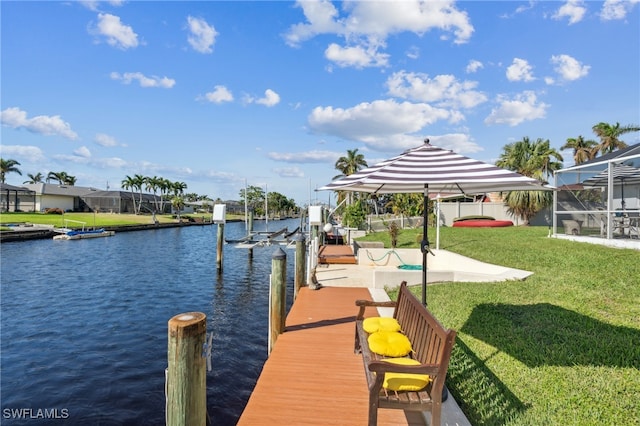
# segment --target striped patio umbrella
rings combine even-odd
[[[625,183],[630,184],[635,184],[640,183],[640,169],[631,165],[625,164],[613,164],[612,172],[611,176],[613,185],[616,185],[619,181],[621,189],[621,202],[623,211],[625,207],[624,192],[624,187]],[[583,186],[587,188],[596,187],[607,187],[609,180],[609,170],[606,169],[592,177],[587,179],[583,182]]]
[[[426,307],[427,254],[430,250],[428,238],[427,207],[429,192],[476,194],[501,191],[522,190],[547,190],[552,189],[542,185],[538,180],[477,160],[429,144],[428,138],[423,145],[410,149],[395,157],[381,162],[341,179],[332,182],[318,190],[350,191],[380,194],[385,193],[424,193],[423,238],[421,244],[421,250],[423,254],[422,271],[422,302]]]

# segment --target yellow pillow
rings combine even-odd
[[[411,344],[408,338],[403,334],[399,332],[383,331],[379,331],[371,334],[368,338],[368,342],[370,350],[375,353],[380,355],[392,357],[400,357],[405,356],[411,352],[412,350]]]
[[[383,388],[395,391],[418,391],[427,386],[430,380],[429,375],[423,374],[397,373],[391,373],[387,372],[385,375],[385,379],[383,384]],[[421,363],[416,360],[408,358],[392,358],[390,359],[383,359],[383,361],[397,364],[408,365],[418,365]]]
[[[366,332],[370,334],[379,331],[400,331],[401,327],[397,320],[391,317],[371,317],[369,318],[365,318],[363,322],[363,327]]]

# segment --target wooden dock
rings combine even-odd
[[[318,258],[318,264],[358,264],[352,248],[348,245],[324,245],[319,249]]]
[[[368,392],[362,357],[354,353],[355,316],[357,312],[355,299],[371,299],[368,289],[325,287],[315,291],[303,286],[286,320],[286,331],[280,335],[263,369],[252,394],[239,420],[238,425],[318,425],[359,426],[367,424],[368,402]],[[380,409],[377,425],[426,425],[422,413],[411,413],[400,410]],[[371,309],[366,316],[378,315],[377,310]]]

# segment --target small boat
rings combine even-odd
[[[101,229],[89,230],[65,230],[65,232],[60,234],[53,237],[54,240],[72,240],[94,238],[113,236],[115,233],[115,231],[110,231],[100,228]]]
[[[495,218],[488,216],[463,216],[465,217],[455,218],[454,220],[453,227],[504,227],[513,226],[513,222],[509,220],[496,220]]]

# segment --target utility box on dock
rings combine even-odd
[[[322,206],[309,206],[309,224],[312,226],[318,226],[322,225],[323,222],[322,217]]]
[[[213,218],[213,222],[216,223],[223,223],[223,225],[226,221],[226,204],[216,204],[215,206],[214,204]]]

